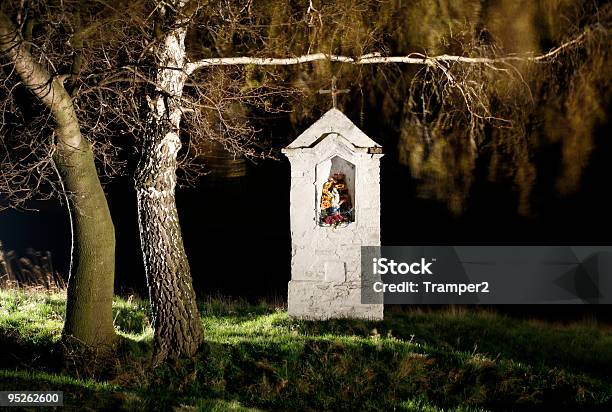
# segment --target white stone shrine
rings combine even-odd
[[[292,245],[291,278],[288,289],[288,311],[290,316],[309,319],[349,318],[383,319],[383,303],[361,304],[361,246],[380,246],[380,159],[383,155],[381,146],[368,137],[339,110],[332,108],[282,151],[291,162],[290,212]]]

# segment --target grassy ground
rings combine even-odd
[[[265,304],[253,306],[241,301],[209,299],[200,304],[207,341],[196,359],[151,370],[148,365],[151,335],[145,302],[117,299],[115,303],[115,322],[123,342],[111,369],[102,370],[60,360],[58,342],[62,324],[64,296],[33,292],[0,291],[0,389],[36,389],[63,390],[68,410],[202,410],[206,411],[301,410],[376,410],[443,411],[511,410],[555,408],[561,410],[612,410],[612,328],[592,321],[565,325],[514,319],[490,312],[456,308],[442,311],[390,310],[382,323],[347,320],[308,322],[289,319],[284,309]]]

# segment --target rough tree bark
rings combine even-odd
[[[106,199],[99,180],[90,143],[82,136],[78,119],[71,99],[58,77],[54,77],[41,65],[34,60],[18,31],[6,15],[0,11],[0,52],[11,64],[23,83],[49,110],[55,122],[55,150],[53,158],[62,180],[64,188],[69,194],[71,214],[73,222],[72,245],[72,270],[69,276],[66,316],[63,333],[64,337],[75,339],[90,348],[106,350],[112,346],[116,337],[113,325],[112,302],[114,291],[114,265],[115,241],[114,228]]]
[[[154,332],[154,362],[158,363],[168,358],[190,357],[194,355],[202,340],[202,329],[190,272],[190,267],[184,248],[175,200],[177,154],[181,147],[179,134],[181,118],[181,98],[186,77],[182,68],[186,61],[185,38],[188,19],[183,13],[186,2],[181,0],[168,1],[170,7],[160,6],[163,25],[167,30],[157,44],[154,52],[157,70],[155,79],[156,89],[152,96],[148,96],[149,106],[148,122],[140,161],[135,176],[140,234],[144,262],[153,314]]]

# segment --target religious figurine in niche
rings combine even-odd
[[[332,227],[344,226],[353,221],[352,213],[353,211],[351,204],[350,195],[345,180],[345,175],[341,173],[333,173],[323,185],[320,208],[320,215],[319,224],[322,226],[334,226]]]

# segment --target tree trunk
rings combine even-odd
[[[73,254],[68,289],[66,313],[63,335],[94,349],[107,349],[113,345],[116,337],[113,325],[112,304],[114,289],[114,262],[115,244],[114,229],[107,202],[98,177],[90,143],[81,135],[80,126],[71,99],[60,81],[34,60],[18,32],[6,15],[0,12],[0,52],[11,63],[25,86],[48,107],[56,124],[54,160],[60,174],[65,191],[69,194],[73,225],[72,242]]]
[[[98,177],[90,144],[85,139],[81,139],[82,145],[76,148],[68,145],[59,138],[54,159],[69,195],[73,224],[73,262],[68,284],[66,315],[63,333],[64,337],[73,338],[89,347],[100,349],[108,349],[113,345],[116,336],[113,324],[112,305],[114,292],[115,236],[113,224],[107,202]]]
[[[159,363],[167,358],[192,357],[202,341],[202,328],[192,283],[189,264],[183,244],[175,198],[177,155],[181,147],[180,133],[181,110],[180,103],[186,76],[181,69],[185,63],[185,46],[186,22],[184,17],[179,16],[184,5],[184,1],[174,1],[172,10],[162,8],[162,17],[167,23],[166,27],[172,27],[160,41],[155,51],[157,61],[156,90],[154,95],[148,97],[150,108],[148,123],[149,130],[144,137],[143,149],[135,178],[138,206],[140,234],[143,256],[153,314],[154,328],[154,362]]]
[[[148,166],[139,168],[137,188],[137,194],[140,234],[145,268],[153,314],[154,331],[154,362],[159,363],[167,358],[192,357],[200,345],[202,337],[202,328],[191,278],[189,263],[184,249],[174,194],[176,156],[169,155],[168,146],[172,145],[166,136],[156,150],[148,149],[142,159]]]

